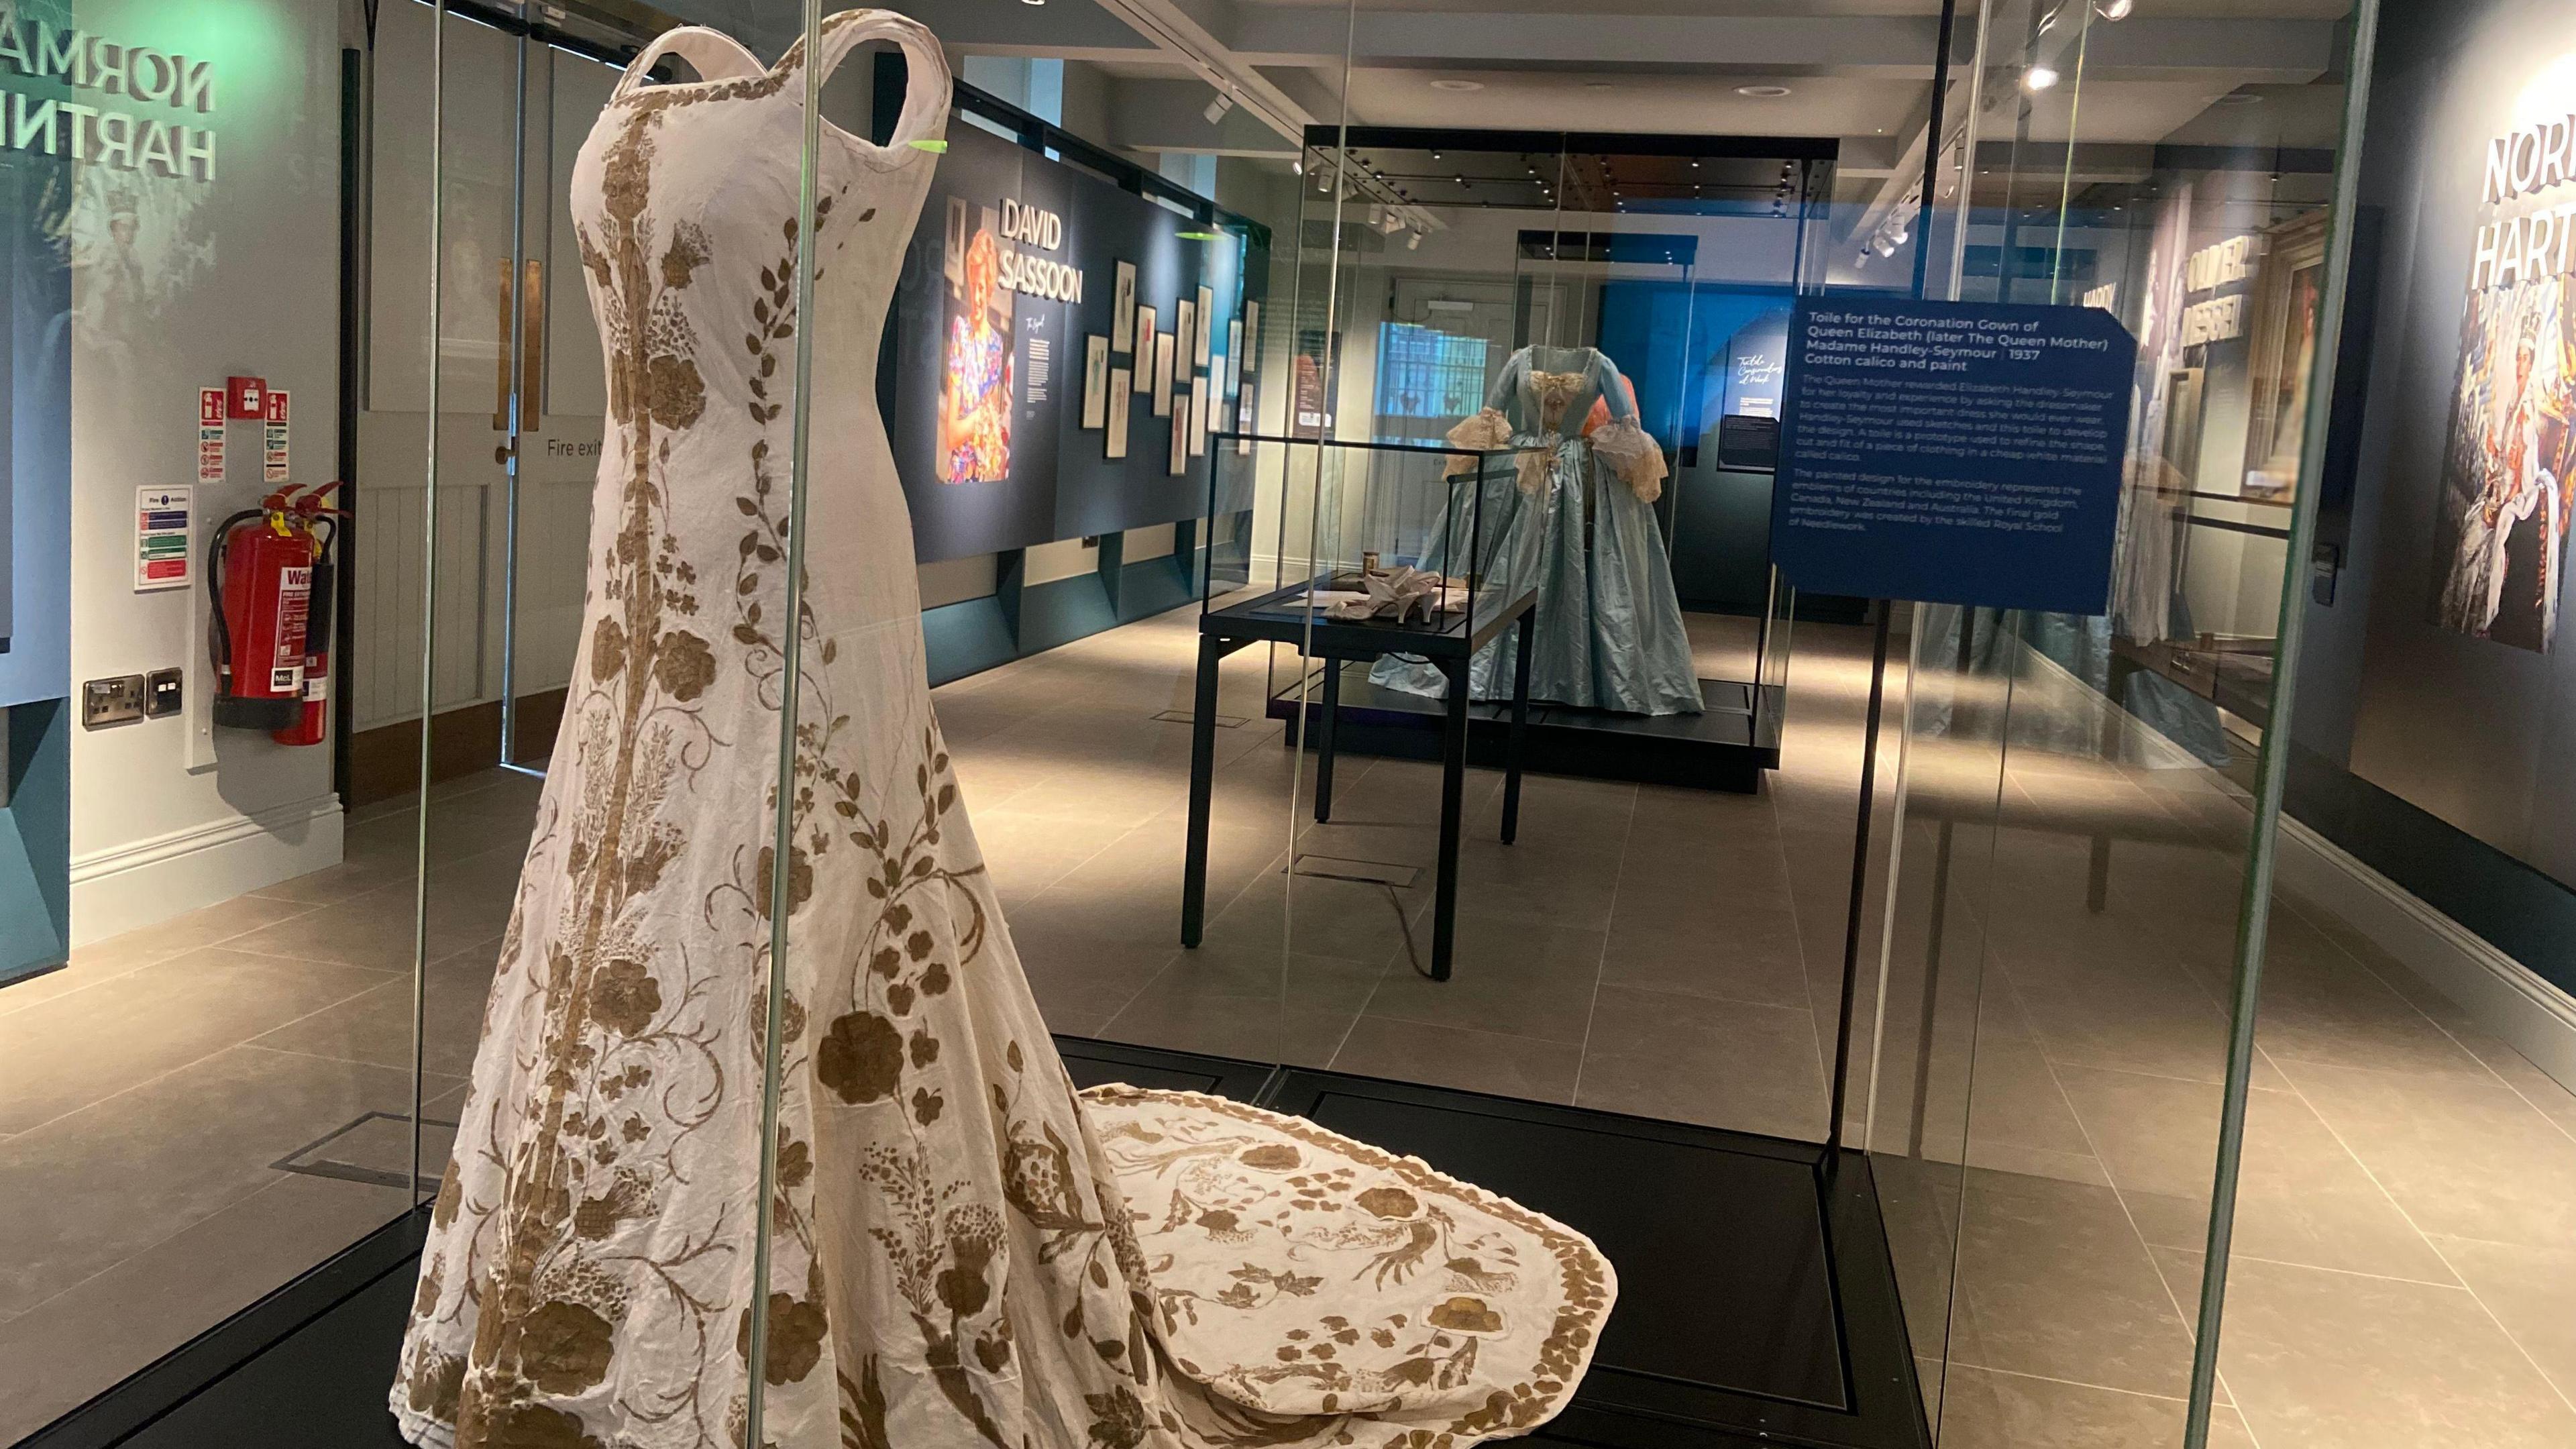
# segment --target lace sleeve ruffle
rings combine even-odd
[[[1641,501],[1650,503],[1658,499],[1668,470],[1661,449],[1650,436],[1632,422],[1619,421],[1604,425],[1590,435],[1591,446]]]
[[[1502,448],[1510,442],[1511,430],[1508,419],[1498,410],[1488,407],[1455,425],[1447,434],[1447,441],[1456,447],[1484,451]],[[1475,470],[1477,459],[1462,455],[1451,455],[1445,465],[1444,476],[1454,478]]]

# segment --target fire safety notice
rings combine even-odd
[[[144,487],[136,489],[136,591],[149,591],[185,587],[191,582],[193,557],[192,487],[183,485],[157,488]]]
[[[2137,344],[2110,313],[2091,307],[1976,304],[1863,297],[1800,299],[1793,314],[1771,527],[1774,559],[1792,585],[1811,592],[2093,615],[2106,610]]]

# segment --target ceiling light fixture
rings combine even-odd
[[[2133,0],[2097,0],[2096,10],[2100,17],[2108,21],[2117,21],[2125,18],[2131,14],[2133,9]]]
[[[2061,77],[2053,67],[2043,64],[2031,66],[2024,79],[2024,87],[2033,92],[2045,91],[2055,86]]]
[[[1429,82],[1432,88],[1446,92],[1457,93],[1468,93],[1483,90],[1484,86],[1482,82],[1453,78],[1441,78]]]
[[[1219,92],[1202,112],[1205,119],[1211,125],[1219,124],[1235,103],[1230,94]],[[1043,3],[1043,0],[1035,0],[1035,3]]]
[[[1735,88],[1738,94],[1749,98],[1762,99],[1777,99],[1787,97],[1793,93],[1790,87],[1774,84],[1749,84]]]

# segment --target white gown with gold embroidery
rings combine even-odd
[[[612,421],[597,483],[584,635],[390,1403],[412,1443],[473,1449],[729,1449],[743,1438],[758,1188],[774,758],[786,628],[802,631],[787,1007],[763,1438],[781,1449],[1077,1449],[1454,1444],[1528,1431],[1558,1410],[1585,1368],[1615,1285],[1590,1242],[1548,1219],[1309,1124],[1211,1098],[1115,1088],[1075,1095],[1020,973],[928,703],[907,509],[874,405],[877,338],[931,172],[950,87],[937,41],[891,12],[849,11],[825,24],[822,64],[875,37],[901,45],[913,74],[897,140],[883,149],[826,127],[820,174],[806,617],[782,619],[803,47],[769,70],[715,31],[679,29],[641,55],[584,145],[573,179],[576,232],[605,349]],[[705,80],[648,86],[639,79],[665,52],[684,56]]]

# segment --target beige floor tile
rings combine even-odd
[[[1218,948],[1179,952],[1099,1033],[1104,1039],[1264,1062],[1321,1067],[1332,1061],[1386,968],[1384,964],[1273,952],[1245,953]]]
[[[11,1224],[11,1250],[0,1258],[0,1306],[22,1311],[157,1243],[271,1183],[270,1164],[370,1110],[408,1111],[410,1073],[237,1046],[12,1140],[0,1160],[0,1220]]]
[[[2352,1272],[2372,1273],[2446,1285],[2457,1281],[2387,1194],[2297,1093],[2260,1091],[2249,1094],[2234,1227],[2235,1251],[2248,1256]],[[2065,1087],[2146,1239],[2152,1246],[2192,1250],[2205,1244],[2223,1094],[2218,1086],[2127,1073],[2061,1067]]]
[[[2263,1449],[2532,1449],[2576,1443],[2576,1414],[2468,1290],[2240,1259],[2230,1267],[2219,1370]]]
[[[2554,1248],[2576,1241],[2576,1142],[2506,1085],[2293,1062],[2282,1070],[2423,1233]]]
[[[409,972],[414,960],[416,884],[403,881],[370,890],[232,940],[233,948],[269,955]],[[520,852],[505,849],[433,866],[428,886],[427,953],[433,961],[499,935],[507,925],[523,862]]]
[[[1571,1103],[1581,1060],[1581,1047],[1571,1043],[1526,1038],[1363,1015],[1353,1026],[1331,1064],[1332,1069],[1357,1075],[1434,1085],[1529,1100]]]
[[[1460,912],[1450,981],[1429,979],[1430,927],[1427,917],[1415,923],[1420,971],[1399,957],[1381,981],[1366,1010],[1372,1016],[1582,1044],[1592,1007],[1605,941],[1603,934],[1512,918],[1481,918]]]
[[[1942,1384],[1943,1409],[1937,1434],[1943,1449],[2177,1449],[2184,1442],[2186,1406],[2184,1400],[1955,1365]],[[2222,1407],[2214,1411],[2209,1441],[2213,1449],[2251,1449],[2252,1443],[2234,1410]]]
[[[1607,984],[1767,1006],[1804,1008],[1809,1000],[1808,975],[1793,917],[1775,904],[1748,907],[1732,918],[1675,924],[1672,913],[1649,908],[1631,911],[1623,884],[1621,905],[1612,915],[1602,979]]]
[[[1379,884],[1265,871],[1220,911],[1212,910],[1202,943],[1255,952],[1288,950],[1340,959],[1388,961],[1403,953],[1411,940],[1418,951],[1428,955],[1428,930],[1408,935],[1413,903]]]
[[[971,817],[975,837],[997,890],[1025,895],[1048,888],[1104,852],[1132,830],[1136,822],[1107,819],[1092,820],[1022,813],[1009,805],[980,812]]]
[[[242,1041],[386,985],[395,979],[390,973],[327,963],[286,960],[209,946],[126,973],[83,990],[0,1017],[0,1061],[6,1061],[10,1089],[0,1096],[0,1131],[23,1133]]]
[[[268,1293],[408,1209],[409,1201],[398,1189],[275,1172],[262,1187],[9,1321],[0,1322],[0,1443],[14,1441]]]
[[[2188,1391],[2191,1340],[2186,1325],[2113,1189],[2032,1177],[1972,1171],[1965,1186],[1952,1344],[1955,1363],[2179,1399]]]
[[[2129,1071],[2214,1083],[2224,1080],[2228,1021],[2224,1012],[2197,982],[2177,967],[2143,960],[2109,961],[2061,956],[2032,958],[1998,944],[1993,954],[2051,1062]],[[2277,1086],[2277,1076],[2259,1063],[2253,1081],[2258,1086]]]
[[[2455,1238],[2435,1238],[2431,1243],[2515,1342],[2551,1380],[2562,1395],[2576,1400],[2576,1244],[2534,1248]]]
[[[1826,1096],[1812,1021],[1803,1011],[1603,985],[1594,1008],[1577,1102],[1588,1107],[1810,1141],[1824,1137]]]
[[[369,990],[250,1038],[252,1045],[408,1071],[413,1061],[415,989],[408,972]],[[500,945],[498,937],[432,964],[419,1005],[423,1013],[422,1060],[427,1071],[448,1076],[469,1076],[477,1050]]]
[[[2302,1061],[2486,1081],[2491,1075],[2487,1068],[2431,1019],[2326,936],[2285,913],[2278,911],[2266,950],[2257,1027],[2257,1044],[2274,1061]],[[2231,968],[2204,978],[2222,984],[2233,976]]]
[[[0,1017],[88,988],[96,983],[193,950],[232,941],[245,934],[308,912],[312,906],[246,895],[192,912],[162,923],[74,949],[65,967],[0,989]]]

